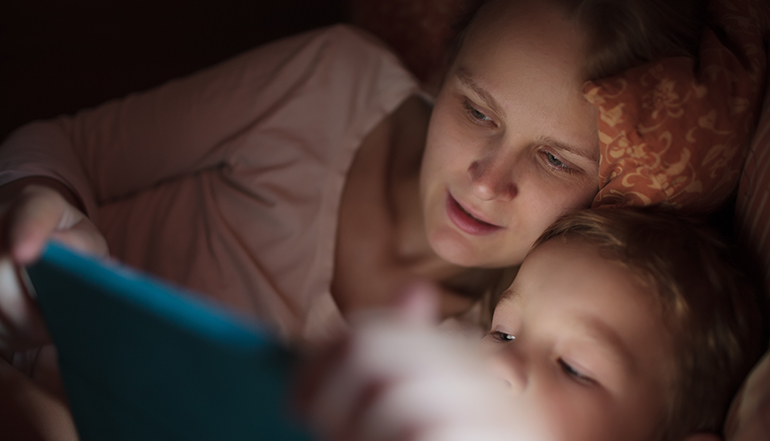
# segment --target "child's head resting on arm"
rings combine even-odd
[[[516,404],[538,415],[557,441],[600,440],[683,440],[698,434],[719,434],[731,398],[765,346],[757,289],[729,257],[729,249],[708,230],[692,223],[661,214],[625,209],[596,209],[577,212],[560,219],[546,231],[525,260],[514,282],[501,298],[495,310],[492,327],[484,342],[493,352],[493,365],[497,375],[506,381]]]

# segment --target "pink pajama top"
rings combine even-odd
[[[317,340],[344,323],[330,293],[339,206],[348,168],[364,137],[406,98],[421,91],[415,79],[385,47],[364,33],[348,26],[337,26],[306,33],[263,46],[199,73],[74,115],[26,125],[11,135],[0,147],[0,185],[27,176],[48,176],[62,181],[80,197],[88,214],[105,235],[112,257],[214,298],[273,327],[285,339]]]

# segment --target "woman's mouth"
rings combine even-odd
[[[487,235],[503,229],[503,227],[492,224],[476,217],[457,202],[451,194],[448,193],[446,207],[448,216],[455,225],[462,231],[468,234],[475,235]]]

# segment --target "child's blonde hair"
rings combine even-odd
[[[747,269],[738,265],[734,249],[718,238],[715,232],[701,223],[647,210],[623,208],[601,208],[574,212],[559,219],[536,242],[535,247],[548,240],[581,240],[597,247],[606,258],[623,263],[642,278],[656,294],[662,315],[673,339],[676,357],[675,388],[672,393],[666,420],[661,427],[661,440],[675,440],[696,432],[719,433],[730,402],[741,382],[764,350],[766,336],[763,324],[761,295],[757,285],[747,275]]]

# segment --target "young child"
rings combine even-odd
[[[526,258],[513,282],[498,301],[488,335],[483,339],[482,350],[498,382],[491,382],[470,360],[475,352],[417,321],[400,319],[366,320],[332,361],[326,361],[304,392],[310,415],[327,439],[409,439],[426,440],[491,439],[563,441],[716,440],[732,396],[765,347],[758,291],[731,259],[728,248],[706,228],[666,215],[627,209],[596,209],[567,215],[547,230]]]

